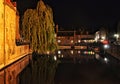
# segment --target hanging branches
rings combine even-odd
[[[55,39],[54,24],[53,17],[53,13],[51,7],[47,5],[46,6],[42,0],[40,0],[37,5],[37,8],[33,10],[34,9],[27,9],[24,14],[22,21],[22,32],[23,36],[25,39],[30,41],[30,45],[33,51],[41,54],[46,54],[47,52],[48,51],[53,52],[57,47]]]

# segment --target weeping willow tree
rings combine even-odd
[[[53,13],[51,7],[47,5],[46,6],[42,0],[40,0],[37,5],[37,8],[35,9],[27,9],[24,14],[22,21],[22,35],[24,38],[25,39],[30,41],[30,47],[32,48],[33,52],[36,52],[42,54],[46,54],[49,50],[49,52],[53,52],[57,47],[57,45],[55,39],[54,25],[53,18]]]
[[[56,41],[55,38],[54,24],[53,19],[53,13],[51,7],[47,5],[46,6],[42,0],[40,0],[37,5],[36,9],[27,9],[24,14],[22,18],[22,25],[21,32],[22,30],[22,35],[26,41],[27,40],[30,41],[30,46],[33,52],[32,57],[33,55],[33,59],[31,63],[30,64],[30,69],[28,69],[30,72],[28,76],[30,77],[26,77],[27,71],[25,72],[25,76],[21,76],[20,79],[22,80],[20,84],[27,84],[25,83],[31,84],[54,84],[54,78],[58,61],[55,61],[53,58],[53,56],[47,56],[46,54],[49,50],[49,52],[53,52],[57,47]],[[27,79],[25,78],[29,78],[30,78],[30,82],[28,83]]]

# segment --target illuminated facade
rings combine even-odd
[[[77,59],[81,58],[90,59],[88,58],[93,58],[95,53],[94,52],[94,51],[89,49],[88,47],[91,45],[92,45],[93,42],[95,42],[94,37],[94,35],[90,35],[86,34],[87,35],[81,35],[80,32],[74,31],[58,31],[56,32],[57,36],[56,38],[58,45],[58,51],[56,51],[56,53],[59,59],[60,58],[73,58],[73,59],[77,58]]]
[[[57,42],[59,46],[73,46],[78,45],[82,43],[93,43],[94,41],[94,35],[82,35],[78,33],[80,32],[74,31],[58,31],[57,34]]]
[[[19,15],[17,11],[16,4],[16,2],[12,2],[9,0],[0,0],[0,84],[18,84],[17,82],[17,78],[19,74],[25,67],[29,62],[29,58],[30,60],[29,55],[30,51],[29,50],[29,45],[16,45],[16,39],[20,39],[19,30]]]

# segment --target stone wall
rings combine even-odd
[[[4,69],[0,71],[0,84],[19,84],[19,75],[24,68],[29,64],[32,58],[31,55],[28,55],[23,58],[13,63],[12,65],[8,66]]]
[[[120,45],[117,45],[111,44],[109,50],[108,48],[107,52],[116,58],[120,60]]]
[[[4,66],[4,34],[5,36],[4,31],[4,7],[3,0],[1,0],[0,3],[0,68]]]
[[[31,57],[29,46],[28,44],[24,45],[17,46],[16,43],[16,39],[19,39],[20,38],[19,29],[19,18],[16,8],[10,1],[11,0],[1,0],[0,3],[0,84],[18,84],[19,80],[18,77],[21,71],[29,64]]]
[[[16,43],[16,35],[19,35],[19,30],[18,31],[19,27],[18,29],[19,25],[19,18],[16,8],[10,1],[11,0],[6,1],[8,0],[1,0],[0,3],[0,70],[5,67],[9,65],[19,59],[29,54],[29,45],[25,45],[17,46]],[[19,37],[21,36],[17,36]]]

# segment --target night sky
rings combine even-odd
[[[75,28],[80,28],[82,26],[86,27],[91,30],[95,30],[103,26],[108,28],[111,29],[116,28],[117,26],[117,24],[120,19],[120,1],[118,0],[43,0],[44,2],[52,7],[54,14],[54,20],[55,24],[57,24],[61,27],[65,29]],[[34,8],[36,4],[34,3],[38,1],[36,0],[18,0],[18,8],[20,11],[27,8]]]

